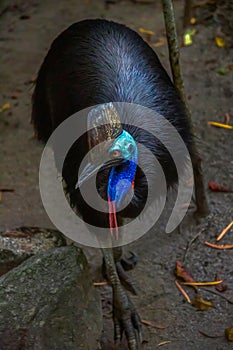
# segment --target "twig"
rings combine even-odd
[[[227,249],[233,249],[233,244],[229,245],[219,245],[205,241],[204,244],[208,246],[213,248],[222,250]]]
[[[181,100],[184,104],[186,112],[189,122],[191,130],[193,129],[192,124],[191,115],[185,95],[184,91],[184,87],[179,60],[179,51],[175,20],[173,7],[172,0],[162,0],[164,16],[165,21],[167,38],[168,42],[170,63],[173,77],[173,81]],[[195,193],[195,197],[197,209],[196,210],[196,215],[201,216],[206,216],[208,213],[208,207],[205,192],[202,172],[201,163],[201,159],[197,150],[194,140],[193,141],[191,152],[191,157],[193,168],[194,173]]]
[[[185,290],[184,290],[180,284],[176,279],[175,282],[175,283],[177,287],[182,294],[186,299],[188,303],[191,303],[191,301],[188,295]]]
[[[203,335],[204,336],[208,337],[209,338],[221,338],[225,336],[223,334],[219,335],[210,335],[201,330],[199,330],[199,333]]]
[[[217,292],[216,292],[213,290],[206,288],[202,288],[202,290],[209,292],[218,296],[222,298],[228,302],[229,303],[233,305],[233,301],[229,299],[225,296]]]
[[[216,241],[220,241],[227,232],[229,229],[230,231],[230,229],[233,225],[233,221],[231,221],[228,226],[224,229],[223,230],[218,236],[216,239]]]
[[[203,282],[182,282],[183,285],[192,286],[196,286],[200,287],[205,286],[213,286],[221,284],[224,281],[222,280],[217,280],[219,281]]]
[[[200,235],[208,229],[206,226],[205,228],[204,228],[194,236],[188,244],[184,255],[184,261],[183,259],[184,263],[185,263],[188,253],[193,243],[198,239]]]

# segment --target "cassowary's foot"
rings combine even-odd
[[[102,249],[104,257],[105,262],[105,266],[107,278],[111,284],[113,289],[113,310],[114,330],[114,334],[115,342],[118,343],[121,341],[123,333],[125,333],[128,343],[129,350],[137,350],[142,337],[141,334],[141,321],[139,316],[133,304],[127,294],[122,285],[122,281],[119,275],[119,271],[123,272],[126,275],[120,261],[115,262],[116,254],[110,249]]]
[[[141,334],[142,327],[140,318],[135,308],[130,299],[122,287],[119,285],[117,286],[113,286],[113,310],[114,332],[114,338],[116,343],[118,344],[121,342],[123,333],[125,333],[128,343],[129,350],[138,350],[138,344],[142,342],[142,332]]]

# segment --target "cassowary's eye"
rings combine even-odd
[[[120,152],[116,150],[115,150],[111,152],[111,156],[114,157],[119,157],[120,156]]]

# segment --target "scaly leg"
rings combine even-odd
[[[138,294],[137,293],[136,287],[133,281],[132,280],[125,271],[128,271],[134,268],[138,260],[137,256],[133,253],[131,253],[131,257],[129,258],[123,258],[122,255],[122,247],[117,247],[113,248],[113,254],[116,267],[118,275],[123,286],[134,295]]]
[[[116,268],[112,249],[102,249],[103,254],[105,262],[106,271],[107,277],[112,286],[113,290],[113,310],[114,330],[114,334],[115,342],[119,343],[122,337],[123,332],[125,332],[128,343],[129,350],[138,350],[138,337],[141,343],[141,321],[139,315],[138,315],[134,306],[130,300],[126,292],[122,286]]]

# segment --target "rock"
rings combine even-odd
[[[0,278],[0,350],[97,350],[99,346],[99,340],[102,329],[102,315],[100,297],[92,284],[86,258],[80,249],[73,246],[53,248],[32,257],[28,259],[19,266],[11,270]]]
[[[66,246],[66,240],[64,236],[59,231],[52,229],[41,228],[35,227],[20,227],[18,228],[0,233],[0,276],[22,263],[23,261],[39,252],[55,247]]]

